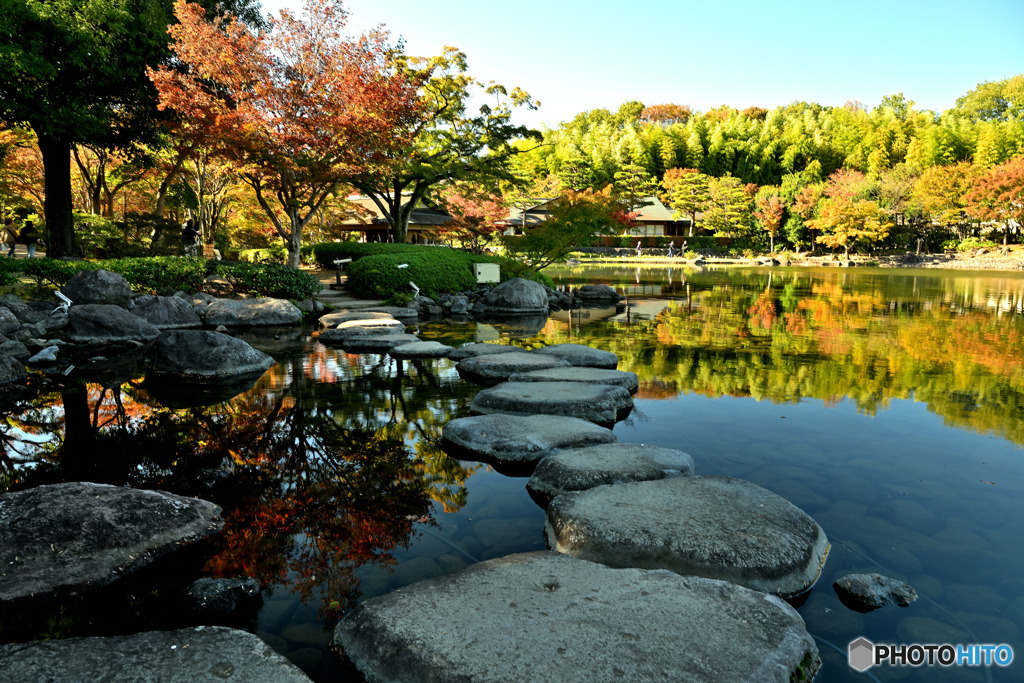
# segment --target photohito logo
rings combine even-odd
[[[875,644],[865,638],[861,637],[849,643],[848,650],[848,663],[852,669],[862,672],[873,666],[884,664],[892,666],[990,666],[995,665],[1003,667],[1010,665],[1013,660],[1013,649],[1007,644],[973,644],[969,645],[957,644]]]

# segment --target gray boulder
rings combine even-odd
[[[420,341],[418,336],[411,334],[386,334],[382,335],[344,337],[337,341],[345,350],[351,353],[386,353],[395,347]],[[320,339],[325,343],[331,343],[330,339]]]
[[[545,551],[509,556],[476,564],[456,574],[424,581],[364,602],[338,623],[332,643],[371,681],[549,681],[590,683],[612,679],[685,682],[727,681],[786,682],[811,680],[820,665],[818,651],[799,614],[781,599],[723,582],[656,571],[611,568]]]
[[[67,340],[79,344],[121,344],[134,342],[147,343],[157,338],[161,332],[159,328],[119,306],[106,304],[73,305],[68,311],[68,327]]]
[[[7,306],[0,306],[0,333],[5,335],[10,334],[18,330],[22,326],[22,322]]]
[[[55,363],[57,360],[57,355],[59,352],[59,347],[55,345],[51,345],[42,349],[35,354],[28,358],[27,363],[32,364],[44,364]]]
[[[149,295],[143,295],[133,299],[128,310],[135,315],[149,322],[162,330],[193,328],[202,327],[202,321],[188,301],[178,297],[169,297]]]
[[[454,348],[435,341],[418,341],[396,346],[390,352],[392,357],[398,359],[434,359],[447,357]]]
[[[233,378],[260,375],[275,363],[273,358],[254,348],[244,341],[228,335],[209,330],[171,330],[163,333],[147,352],[146,356],[155,375],[168,375],[189,379],[209,380]]]
[[[618,439],[611,431],[582,419],[543,415],[519,416],[500,414],[494,414],[454,419],[442,427],[442,448],[447,454],[460,459],[489,462],[502,471],[529,473],[537,462],[559,449],[614,443]]]
[[[535,382],[568,381],[613,385],[625,388],[632,394],[637,393],[639,381],[636,373],[616,370],[596,368],[571,366],[513,374],[507,379],[514,382]]]
[[[547,293],[543,285],[533,281],[520,278],[515,278],[495,286],[483,297],[489,313],[509,315],[547,313],[549,308]]]
[[[627,416],[632,409],[633,403],[630,393],[621,387],[602,384],[592,384],[576,382],[506,382],[479,392],[472,403],[471,410],[479,414],[502,413],[514,415],[559,415],[584,419],[602,425],[611,425]]]
[[[480,355],[462,360],[457,364],[456,368],[461,377],[469,381],[481,384],[492,384],[506,380],[513,374],[538,370],[569,366],[569,362],[550,356],[545,356],[513,349],[513,347],[505,347],[508,351],[502,354],[492,354]]]
[[[640,444],[614,443],[610,444],[560,450],[546,457],[537,465],[527,485],[528,491],[537,502],[545,506],[555,497],[565,492],[586,490],[598,486],[640,481],[658,480],[670,477],[689,476],[694,473],[693,458],[688,454],[678,450]]]
[[[501,344],[481,342],[477,342],[464,345],[455,349],[448,355],[449,359],[462,361],[466,359],[484,355],[492,355],[522,350],[520,348]]]
[[[10,340],[0,343],[0,356],[19,359],[26,359],[31,355],[27,347],[23,342]]]
[[[146,683],[192,683],[196,681],[226,680],[259,683],[308,683],[310,679],[298,668],[255,635],[244,631],[220,626],[200,626],[170,631],[155,631],[123,636],[75,638],[0,645],[0,667],[8,681],[94,681]]]
[[[0,603],[37,596],[66,593],[105,585],[152,562],[157,558],[219,531],[223,526],[219,506],[204,500],[179,496],[165,492],[77,482],[37,487],[0,496],[0,568]]]
[[[911,586],[899,580],[876,573],[867,574],[848,574],[837,579],[833,584],[833,588],[844,605],[856,611],[867,612],[892,603],[905,608],[917,599],[917,593]]]
[[[302,311],[288,300],[271,298],[258,298],[238,300],[219,299],[209,304],[205,312],[205,323],[210,326],[224,325],[228,327],[249,326],[292,326],[302,321]]]
[[[534,353],[553,356],[565,360],[572,366],[611,369],[616,369],[619,360],[617,354],[593,348],[585,345],[569,343],[565,343],[545,347],[535,350]]]
[[[132,295],[131,287],[125,279],[119,274],[104,270],[85,270],[77,273],[71,277],[62,290],[63,294],[69,298],[76,305],[93,304],[126,307],[131,299]]]
[[[671,570],[680,574],[719,579],[783,597],[793,597],[811,588],[818,578],[831,545],[819,525],[804,512],[781,497],[751,483],[733,478],[693,476],[601,486],[583,491],[562,493],[550,502],[545,529],[550,547],[567,554],[613,566]]]
[[[585,285],[576,290],[576,296],[588,303],[595,302],[618,302],[625,298],[616,292],[613,288],[607,285]]]
[[[27,376],[27,372],[24,364],[17,359],[13,357],[5,355],[0,355],[0,386],[19,384],[23,382]]]

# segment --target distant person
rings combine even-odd
[[[181,238],[186,256],[196,256],[197,252],[198,238],[200,234],[193,219],[188,219],[183,226]]]
[[[674,243],[670,242],[668,249],[668,257],[671,258],[674,256]]]
[[[642,251],[641,242],[639,239],[638,242],[636,246],[636,256],[639,257],[642,255]]]
[[[3,242],[8,248],[8,256],[15,259],[15,247],[18,241],[18,234],[14,227],[14,219],[9,217],[5,223],[2,236]]]
[[[26,220],[24,226],[18,235],[19,241],[27,246],[28,258],[34,258],[36,249],[36,244],[38,241],[38,233],[34,226],[33,220]]]

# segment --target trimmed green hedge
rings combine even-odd
[[[311,249],[314,261],[322,268],[334,269],[334,259],[350,259],[354,262],[364,257],[374,255],[437,251],[444,248],[424,245],[393,243],[362,243],[350,241],[346,242],[329,242],[313,245]]]
[[[282,246],[272,248],[250,249],[240,250],[237,254],[238,260],[253,263],[275,263],[284,264],[287,259],[287,248]],[[315,263],[313,253],[314,245],[305,245],[300,248],[300,262],[307,264],[311,264]]]
[[[181,290],[191,293],[201,290],[206,276],[211,274],[234,279],[236,291],[261,296],[297,299],[306,299],[320,292],[321,285],[315,276],[280,264],[253,264],[223,261],[209,261],[198,258],[170,256],[165,257],[132,258],[89,261],[65,261],[46,258],[32,259],[0,259],[0,284],[12,284],[22,276],[33,277],[40,285],[48,283],[61,288],[76,273],[83,270],[107,270],[121,274],[136,291],[158,291]]]

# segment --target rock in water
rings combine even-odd
[[[130,286],[122,275],[104,270],[85,270],[77,273],[70,278],[62,291],[75,305],[92,304],[112,305],[126,307],[131,299],[132,293]]]
[[[811,680],[820,664],[818,651],[799,614],[781,599],[728,583],[666,572],[611,568],[547,551],[509,556],[476,564],[457,574],[423,581],[363,603],[337,625],[333,641],[370,681],[547,681],[590,683],[612,679],[681,682],[732,681],[782,682]]]
[[[179,496],[164,492],[79,482],[71,482],[0,495],[0,603],[47,594],[62,593],[106,585],[189,543],[217,532],[223,527],[219,506],[204,500]]]
[[[546,533],[550,547],[573,556],[613,566],[671,570],[677,573],[724,580],[783,597],[793,597],[811,588],[818,578],[831,545],[821,527],[804,512],[781,497],[749,482],[725,477],[694,476],[600,486],[583,491],[563,493],[552,500],[547,511]]]
[[[589,420],[603,426],[609,426],[626,417],[632,409],[633,401],[629,391],[618,386],[577,382],[553,382],[506,382],[479,392],[471,405],[472,412],[482,414],[502,413],[516,415],[559,415]],[[500,355],[482,358],[499,358]]]
[[[217,626],[201,626],[171,631],[154,631],[125,636],[75,638],[0,645],[0,669],[7,681],[97,681],[147,683],[210,681],[220,680],[268,683],[308,683],[310,679],[298,668],[255,635],[241,630]]]
[[[299,323],[302,318],[302,311],[288,300],[269,298],[239,300],[221,299],[216,300],[207,307],[205,313],[205,323],[212,327],[223,325],[228,327],[245,326],[290,326]]]
[[[617,366],[619,360],[617,355],[611,352],[595,349],[586,345],[565,343],[538,348],[534,353],[553,356],[565,360],[572,366],[598,368],[614,370]]]
[[[902,607],[908,606],[917,599],[917,593],[911,586],[899,580],[876,573],[850,574],[841,577],[833,583],[834,590],[844,605],[858,612],[867,612],[889,604],[896,604]]]
[[[515,278],[507,281],[496,286],[488,292],[484,299],[489,313],[508,315],[524,315],[548,312],[549,308],[547,292],[543,285],[533,281],[520,278]]]
[[[229,379],[260,375],[275,363],[273,358],[267,354],[257,350],[243,340],[214,331],[196,330],[174,330],[164,332],[147,352],[147,358],[152,368],[151,372],[158,376],[170,376],[202,380]]]

